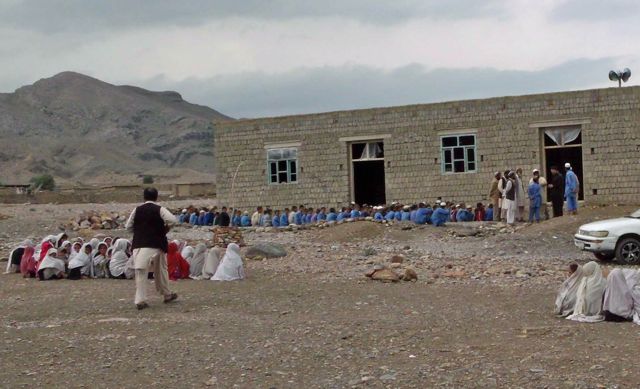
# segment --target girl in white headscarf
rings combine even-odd
[[[203,267],[205,262],[206,252],[206,246],[203,242],[196,245],[193,257],[188,261],[190,266],[190,273],[189,277],[193,279],[200,279],[203,271]]]
[[[64,262],[56,257],[58,250],[55,248],[50,248],[44,258],[41,262],[37,273],[38,277],[41,281],[50,280],[54,280],[64,278],[65,266]]]
[[[220,263],[221,250],[217,247],[212,247],[209,251],[203,267],[201,279],[211,279],[215,273]]]
[[[211,280],[220,281],[225,281],[242,280],[245,278],[245,274],[243,266],[243,262],[240,253],[240,247],[234,243],[228,244],[228,246],[225,254],[219,266]]]
[[[28,239],[20,243],[20,245],[13,250],[11,252],[9,256],[6,269],[5,274],[12,273],[20,273],[20,266],[23,255],[25,251],[25,248],[29,247],[33,247],[33,242]]]
[[[96,278],[108,278],[108,259],[107,254],[108,248],[108,244],[104,242],[100,242],[98,245],[97,253],[94,254],[93,259],[93,263],[95,275]]]
[[[121,278],[119,279],[133,278],[126,275],[134,276],[131,272],[127,272],[127,265],[130,256],[128,252],[129,250],[130,243],[128,240],[120,238],[114,243],[113,250],[111,258],[109,262],[109,269],[112,278]]]
[[[64,257],[58,255],[58,258],[63,260],[66,264],[67,263],[70,256],[71,250],[72,252],[71,242],[67,240],[60,245],[59,249],[59,253],[61,252],[60,251],[64,250]]]
[[[68,279],[72,280],[76,280],[80,279],[84,276],[94,278],[94,271],[92,257],[92,247],[89,243],[85,243],[82,247],[79,253],[72,258],[69,262],[69,275]]]
[[[606,321],[620,322],[623,321],[631,321],[636,311],[633,292],[635,287],[640,280],[640,271],[631,269],[623,269],[617,268],[612,270],[607,278],[607,286],[605,292],[603,304],[603,312]]]
[[[605,320],[602,314],[602,304],[603,296],[607,281],[603,278],[600,266],[596,262],[592,261],[583,266],[583,277],[579,284],[576,296],[576,303],[573,310],[573,314],[566,319],[583,322],[597,322]]]
[[[193,247],[189,246],[185,246],[180,252],[182,257],[188,262],[190,263],[195,253],[195,251]],[[179,250],[179,245],[178,248]]]
[[[56,248],[60,248],[65,241],[67,241],[68,237],[69,236],[65,233],[61,233],[55,236],[55,242],[54,244]]]
[[[79,254],[82,248],[83,244],[81,241],[74,241],[74,242],[71,247],[71,250],[69,255],[68,260],[71,261],[75,255]]]
[[[572,272],[568,278],[563,283],[556,298],[555,305],[555,314],[561,317],[565,317],[573,313],[573,309],[575,305],[577,291],[583,276],[582,266],[575,264],[571,264],[570,269]]]

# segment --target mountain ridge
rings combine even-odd
[[[127,183],[138,182],[141,175],[150,174],[167,181],[178,178],[182,181],[205,182],[215,180],[213,136],[217,122],[233,119],[209,107],[186,102],[176,91],[152,91],[130,85],[114,85],[80,73],[66,71],[18,88],[12,93],[0,93],[0,143],[16,147],[0,149],[0,182],[23,182],[36,174],[49,173],[61,181],[72,183]]]

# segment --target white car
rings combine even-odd
[[[576,246],[582,250],[593,252],[597,259],[604,261],[610,261],[615,259],[624,264],[640,264],[640,209],[630,215],[622,218],[612,219],[590,223],[581,226],[578,232],[574,237],[574,242]]]

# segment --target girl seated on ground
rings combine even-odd
[[[240,247],[234,243],[228,245],[226,252],[215,273],[211,280],[218,281],[227,281],[242,280],[245,278],[245,274],[243,266],[243,262],[240,253]]]
[[[616,268],[611,271],[607,278],[607,286],[605,290],[603,305],[603,312],[605,321],[619,322],[628,321],[633,321],[640,325],[640,271],[632,269],[624,269]]]
[[[221,251],[218,247],[214,247],[209,250],[202,272],[201,279],[211,279],[215,273],[220,263],[220,259]]]
[[[93,258],[94,274],[96,278],[108,278],[108,260],[107,253],[109,246],[104,242],[100,242],[97,248],[97,252]]]
[[[38,271],[38,277],[40,281],[55,280],[64,278],[65,266],[64,262],[60,259],[57,258],[58,254],[58,249],[51,247],[47,252],[45,256],[41,262]],[[63,254],[64,250],[61,250],[61,254]]]
[[[125,239],[118,239],[114,244],[111,258],[109,262],[109,271],[112,278],[123,279],[130,279],[134,278],[134,273],[133,269],[129,269],[128,266],[130,256],[129,252],[130,246],[130,242]]]
[[[583,322],[596,322],[603,321],[602,308],[603,295],[606,287],[606,281],[602,275],[600,266],[596,262],[592,261],[583,266],[583,276],[577,289],[576,296],[576,302],[573,309],[573,314],[566,319]]]
[[[16,248],[10,253],[7,264],[6,273],[19,273],[21,266],[21,261],[25,251],[26,247],[33,246],[33,242],[30,240],[25,240]]]
[[[193,279],[199,279],[202,275],[204,265],[207,252],[205,243],[198,243],[195,248],[193,257],[189,263],[189,277]]]
[[[82,246],[79,253],[75,255],[70,259],[68,269],[69,267],[69,272],[68,279],[73,280],[78,280],[84,277],[94,277],[93,262],[91,258],[91,254],[93,250],[90,243],[87,243]]]
[[[37,262],[34,257],[35,253],[35,248],[32,246],[26,246],[20,263],[20,271],[24,278],[36,278]]]
[[[555,303],[555,314],[561,317],[566,317],[573,313],[573,309],[575,305],[577,289],[582,279],[583,274],[582,267],[575,263],[574,263],[569,266],[569,276],[563,283],[557,295]]]
[[[178,250],[178,245],[172,241],[168,246],[167,260],[168,274],[170,280],[175,281],[181,279],[188,279],[190,274],[189,270],[190,266],[188,261],[184,259],[180,252]],[[191,252],[193,253],[193,248],[187,246],[184,248],[191,248]]]

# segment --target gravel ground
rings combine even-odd
[[[0,349],[0,381],[4,387],[150,387],[329,388],[361,387],[418,388],[435,387],[634,388],[640,381],[636,355],[640,332],[634,324],[579,324],[556,318],[551,313],[555,292],[570,261],[590,261],[592,256],[575,250],[570,237],[582,222],[627,214],[633,207],[585,208],[579,216],[511,229],[493,225],[455,225],[437,230],[431,227],[406,229],[367,222],[348,223],[334,227],[293,232],[246,232],[246,243],[269,242],[282,243],[289,252],[286,258],[247,262],[248,280],[241,282],[178,281],[171,284],[181,297],[175,304],[165,305],[156,297],[150,309],[139,312],[132,307],[133,282],[122,280],[97,280],[41,282],[12,275],[0,276],[0,310],[3,337]],[[84,204],[75,206],[63,205],[14,206],[0,205],[0,213],[9,217],[0,221],[0,257],[7,255],[9,248],[26,236],[40,237],[83,210],[94,209],[129,211],[133,204]],[[376,263],[388,264],[394,254],[405,258],[399,269],[410,266],[418,272],[419,281],[388,284],[367,280],[362,274]],[[198,241],[212,238],[208,229],[178,227],[171,232],[171,237]],[[126,231],[112,231],[112,235],[126,236]]]

